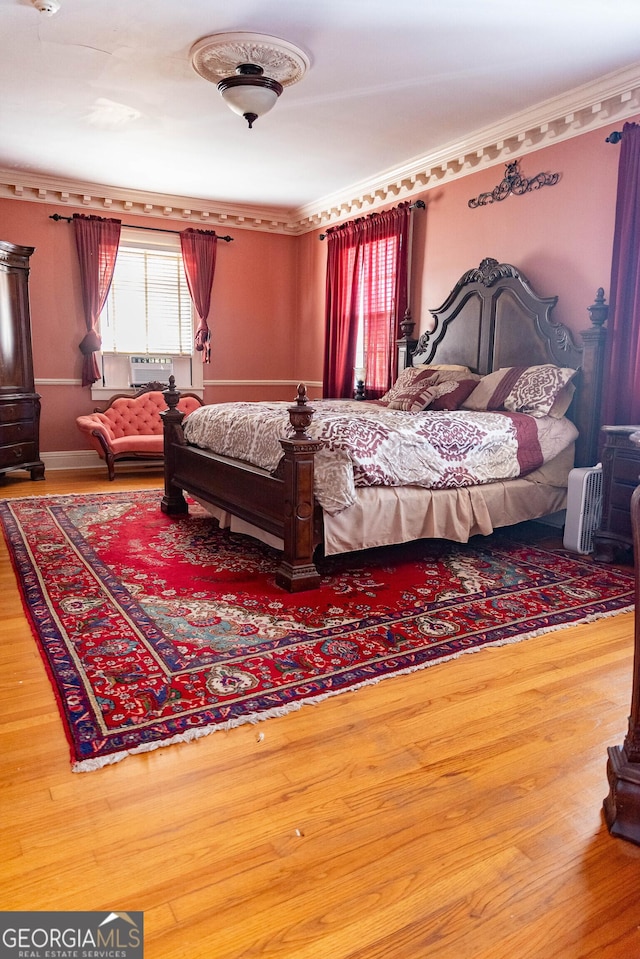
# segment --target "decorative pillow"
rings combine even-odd
[[[530,367],[514,367],[501,369],[485,376],[463,404],[463,408],[475,410],[498,410],[502,409],[514,412],[526,413],[535,417],[541,417],[549,414],[556,400],[575,374],[575,370],[556,366],[552,364],[542,364]]]
[[[437,385],[430,382],[429,378],[417,380],[405,389],[394,393],[394,397],[386,402],[387,408],[414,412],[418,412],[430,405],[434,398],[447,388],[448,384]]]
[[[393,386],[380,398],[379,402],[386,404],[392,400],[399,394],[411,388],[419,382],[424,385],[425,381],[430,381],[433,375],[429,367],[408,367],[400,372]]]
[[[504,404],[505,409],[515,412],[526,413],[535,417],[541,417],[549,414],[559,394],[570,382],[576,371],[572,369],[558,367],[550,364],[528,367],[518,378],[505,399]]]
[[[457,380],[445,381],[439,385],[443,390],[440,396],[433,399],[429,408],[433,410],[443,410],[450,411],[459,409],[467,398],[474,390],[478,384],[478,379],[466,378],[462,378]]]
[[[414,367],[408,367],[399,374],[394,384],[380,400],[379,402],[387,405],[401,393],[411,389],[419,383],[423,388],[428,382],[435,386],[447,382],[459,383],[463,380],[478,382],[482,379],[480,375],[472,372],[466,367],[421,365]],[[471,391],[471,387],[465,392],[465,397]],[[456,403],[462,403],[463,396]],[[444,408],[458,408],[453,406]],[[464,377],[460,374],[464,373]]]
[[[462,405],[466,409],[481,411],[503,409],[503,403],[513,379],[510,375],[513,368],[498,370],[482,377],[476,388]]]
[[[387,402],[387,408],[418,412],[428,408],[434,410],[454,410],[459,408],[462,402],[477,385],[477,381],[472,379],[435,381],[435,378],[414,381],[413,385],[402,391],[395,393],[393,398]]]

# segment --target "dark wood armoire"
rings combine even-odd
[[[0,482],[10,470],[23,469],[30,472],[32,480],[44,479],[44,464],[40,458],[39,444],[40,396],[35,391],[32,352],[28,283],[31,256],[35,248],[16,245],[0,239]]]

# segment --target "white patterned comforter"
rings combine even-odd
[[[578,431],[568,419],[536,418],[519,413],[457,411],[449,412],[434,411],[410,412],[389,409],[378,404],[343,400],[319,400],[309,404],[315,411],[308,433],[313,439],[322,440],[325,446],[315,457],[315,493],[319,504],[332,515],[354,503],[356,486],[413,486],[437,489],[464,487],[520,477],[540,467],[574,442]],[[184,434],[189,443],[274,472],[283,454],[279,439],[293,436],[285,402],[238,402],[205,406],[192,412],[184,422]]]

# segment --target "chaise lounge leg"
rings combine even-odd
[[[96,437],[102,449],[108,472],[108,477],[111,482],[115,479],[115,459],[113,453],[107,444],[103,435],[99,430],[93,430],[92,435]]]

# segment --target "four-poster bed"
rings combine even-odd
[[[302,385],[293,406],[281,405],[282,427],[278,468],[268,470],[249,462],[186,442],[178,407],[179,393],[172,387],[164,393],[168,408],[164,413],[165,485],[162,509],[169,514],[187,513],[186,492],[213,510],[222,522],[232,517],[237,529],[256,532],[282,548],[282,558],[276,579],[285,590],[296,591],[317,587],[321,578],[314,561],[314,552],[321,543],[336,552],[431,536],[465,541],[470,535],[545,515],[565,507],[567,475],[574,463],[572,442],[575,438],[575,465],[592,465],[596,458],[605,332],[603,328],[607,310],[601,289],[590,311],[592,324],[578,344],[568,328],[550,318],[557,297],[539,297],[516,267],[485,258],[479,267],[464,274],[440,308],[432,312],[434,328],[415,342],[398,341],[398,355],[411,356],[414,367],[430,377],[435,369],[464,368],[459,377],[473,377],[481,386],[492,372],[499,382],[505,369],[515,383],[522,371],[542,369],[570,376],[573,395],[566,418],[562,414],[570,402],[567,398],[557,420],[567,428],[567,417],[576,427],[549,464],[541,460],[519,474],[517,470],[486,480],[456,480],[453,488],[426,488],[420,484],[378,486],[369,479],[356,491],[354,504],[332,515],[319,507],[314,482],[314,458],[326,458],[327,442],[307,432],[319,429],[325,401],[309,406]],[[382,413],[381,424],[408,418],[412,427],[427,421],[463,423],[465,403],[441,412]],[[518,432],[524,422],[537,436],[553,423],[546,408],[527,417],[517,406],[498,407]],[[344,401],[344,415],[372,417],[371,404]],[[401,514],[402,531],[381,529],[387,515]],[[486,411],[496,407],[475,404],[485,435],[490,422]],[[483,391],[473,389],[466,403]]]

